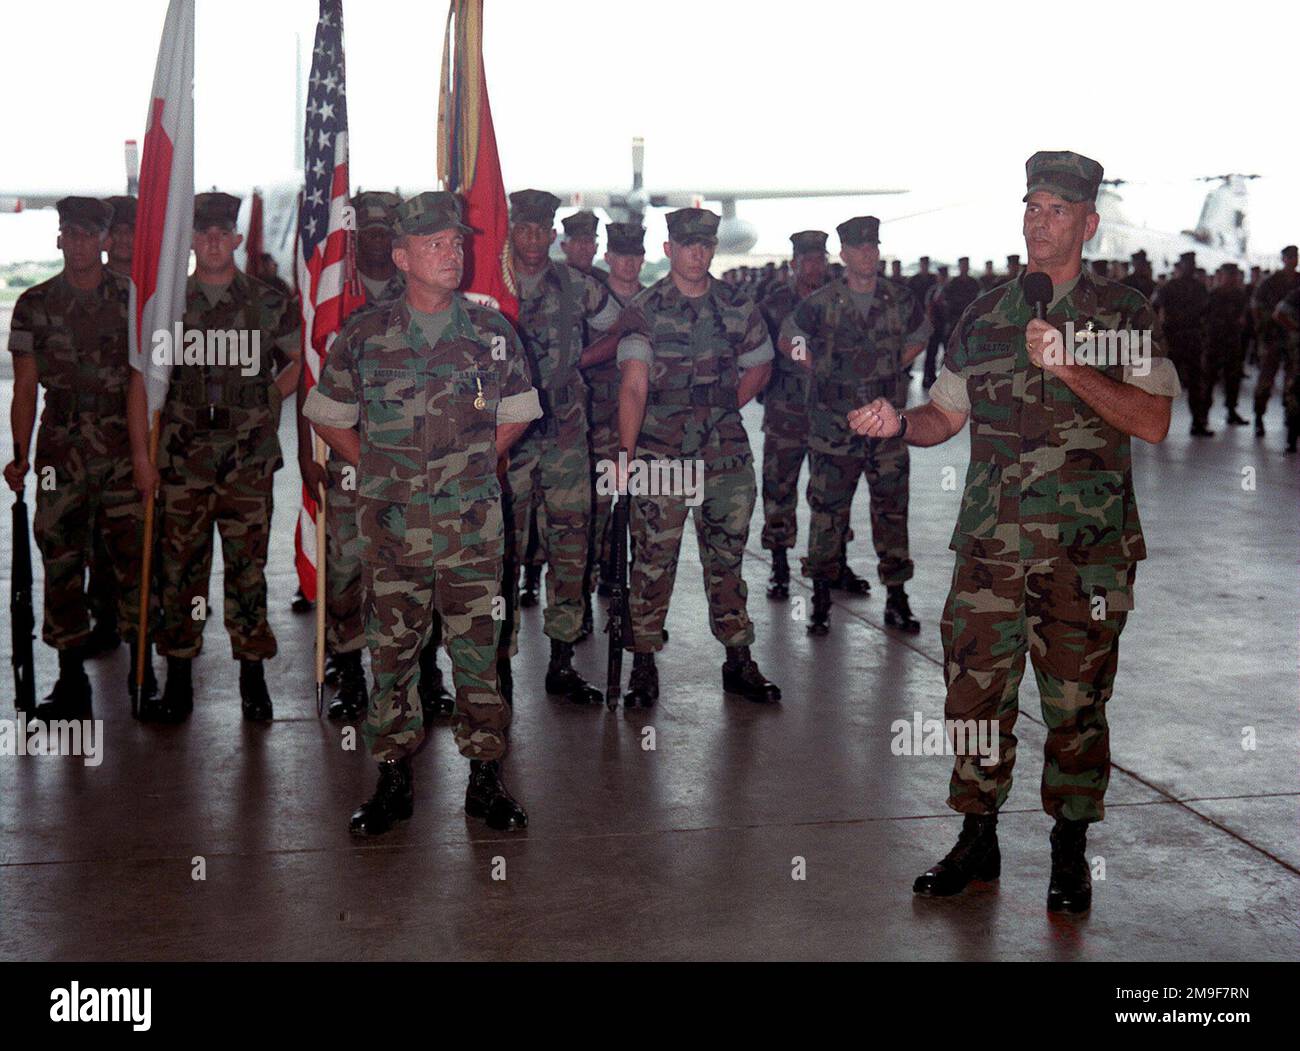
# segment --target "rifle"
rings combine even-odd
[[[611,590],[606,627],[609,637],[606,700],[607,708],[612,711],[617,707],[621,692],[624,648],[631,644],[631,630],[628,591],[628,540],[630,495],[621,494],[616,497],[612,512],[610,544]]]
[[[30,713],[35,707],[35,693],[33,643],[35,624],[32,600],[32,567],[28,515],[22,493],[17,496],[12,511],[13,560],[12,568],[10,609],[12,632],[12,660],[15,684],[15,710]]]

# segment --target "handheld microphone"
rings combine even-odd
[[[1047,305],[1052,300],[1053,284],[1049,276],[1042,272],[1032,272],[1023,277],[1022,288],[1025,299],[1033,308],[1035,317],[1040,320],[1045,320]],[[1040,399],[1045,401],[1045,378],[1046,372],[1044,368],[1040,384]]]

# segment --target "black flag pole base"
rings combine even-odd
[[[323,714],[324,708],[324,695],[325,687],[323,682],[316,685],[316,706],[318,719]]]

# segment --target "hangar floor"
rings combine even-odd
[[[89,664],[106,737],[102,765],[35,756],[0,758],[0,959],[290,959],[810,959],[1041,960],[1300,959],[1300,745],[1297,738],[1297,459],[1281,454],[1281,408],[1275,399],[1264,441],[1237,427],[1210,440],[1190,439],[1184,404],[1164,446],[1134,443],[1138,497],[1151,554],[1137,574],[1137,607],[1125,631],[1111,718],[1114,765],[1107,820],[1092,830],[1088,853],[1106,866],[1087,919],[1053,919],[1045,912],[1049,820],[1039,809],[1037,785],[1044,732],[1031,676],[1022,690],[1020,775],[1000,825],[1004,860],[1001,883],[948,901],[914,900],[910,881],[949,848],[961,821],[943,805],[950,758],[891,754],[891,722],[943,716],[938,620],[953,562],[947,544],[960,494],[942,488],[943,467],[965,468],[966,438],[912,454],[911,542],[918,573],[909,590],[923,633],[906,637],[882,627],[883,592],[836,600],[831,637],[810,640],[789,605],[767,601],[758,508],[745,567],[761,665],[786,693],[779,708],[724,699],[718,682],[722,651],[708,633],[695,540],[687,536],[661,667],[663,698],[651,713],[576,709],[541,692],[546,652],[539,610],[526,611],[508,782],[531,813],[526,833],[496,835],[461,812],[466,766],[441,726],[417,759],[416,816],[383,840],[350,839],[346,816],[373,789],[374,765],[362,754],[341,749],[339,727],[314,715],[310,618],[289,613],[297,469],[279,473],[270,583],[272,621],[282,652],[267,668],[277,717],[269,727],[242,723],[235,666],[218,623],[196,665],[196,710],[187,724],[167,729],[133,723],[123,693],[126,649]],[[875,581],[865,492],[855,501],[855,568]],[[593,680],[603,675],[603,638],[580,646],[579,667]],[[55,654],[37,642],[37,679],[42,695],[55,679]],[[0,542],[0,575],[9,573],[9,530]],[[745,413],[758,454],[760,409]],[[654,726],[656,749],[643,750],[643,727]],[[195,857],[205,858],[206,879],[192,879]],[[0,376],[4,404],[12,394],[12,376]],[[1255,490],[1243,490],[1244,469],[1254,469]],[[3,631],[0,659],[7,668],[9,631]],[[807,878],[791,878],[800,857]]]

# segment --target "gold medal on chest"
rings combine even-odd
[[[477,393],[473,403],[475,409],[481,411],[485,409],[486,405],[486,401],[484,397],[482,389],[481,378],[476,376],[476,381]]]

